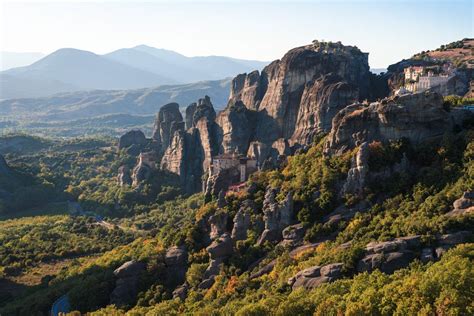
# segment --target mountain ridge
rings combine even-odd
[[[131,48],[124,48],[102,55],[96,54],[92,52],[73,48],[61,48],[33,63],[27,66],[13,68],[0,72],[0,77],[3,84],[0,91],[0,99],[5,99],[31,97],[43,97],[54,93],[84,90],[110,90],[137,89],[169,84],[180,84],[211,80],[218,80],[236,75],[240,73],[262,68],[266,62],[239,59],[222,56],[208,56],[188,57],[169,50],[159,49],[144,45],[139,45]],[[42,86],[42,89],[32,89],[34,85]],[[31,81],[37,82],[32,85]]]

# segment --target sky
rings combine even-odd
[[[234,1],[186,1],[182,0],[166,1],[42,1],[0,0],[0,51],[51,53],[60,48],[69,47],[92,51],[100,55],[121,48],[144,44],[155,47],[173,50],[188,56],[222,55],[239,58],[269,61],[281,58],[288,49],[310,43],[314,40],[340,41],[347,45],[355,45],[365,52],[369,52],[369,63],[372,68],[385,68],[389,65],[423,50],[434,49],[444,44],[467,37],[474,37],[473,0],[389,1],[385,0],[373,1],[297,1],[252,1],[248,0]]]

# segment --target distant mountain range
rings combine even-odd
[[[229,97],[231,79],[212,81],[205,81],[189,84],[160,86],[155,88],[147,88],[131,90],[101,90],[70,92],[56,94],[48,97],[12,99],[0,101],[0,116],[5,121],[15,121],[32,120],[36,122],[44,122],[74,120],[113,114],[148,115],[155,115],[162,105],[175,101],[184,107],[206,95],[210,96],[212,102],[217,109],[224,108]]]
[[[23,98],[48,96],[56,93],[63,92],[100,89],[101,90],[134,89],[164,85],[190,83],[199,81],[216,80],[233,76],[237,74],[263,68],[268,62],[243,60],[220,56],[188,57],[172,51],[142,45],[131,48],[125,48],[103,55],[98,55],[91,52],[68,48],[60,49],[30,65],[10,69],[0,72],[0,99]]]

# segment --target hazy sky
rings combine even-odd
[[[91,51],[101,54],[120,48],[142,44],[174,50],[188,56],[205,55],[223,55],[247,59],[270,60],[279,59],[288,49],[309,43],[314,39],[340,41],[345,44],[356,45],[369,54],[371,67],[384,67],[422,50],[437,48],[442,44],[467,37],[474,37],[473,14],[473,0],[461,1],[454,0],[440,1],[269,1],[125,1],[38,1],[28,2],[1,0],[0,50],[20,52],[34,51],[49,53],[61,47],[72,47]]]

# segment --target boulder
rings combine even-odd
[[[334,281],[338,279],[342,276],[343,263],[334,263],[322,266],[316,266],[310,267],[299,272],[294,276],[288,280],[288,284],[294,289],[292,290],[302,287],[308,290],[316,287],[322,284]]]
[[[460,231],[458,232],[449,234],[445,234],[440,236],[439,235],[437,239],[438,243],[442,246],[447,246],[452,247],[462,243],[468,242],[471,237],[472,237],[472,233],[469,231]]]
[[[448,216],[460,216],[474,212],[474,191],[470,190],[472,191],[465,191],[462,196],[453,203],[453,210],[446,214]]]
[[[183,247],[173,246],[168,249],[165,256],[165,262],[166,266],[186,266],[187,262],[188,254],[185,248]]]
[[[211,287],[214,283],[215,282],[214,277],[212,277],[207,279],[206,279],[201,282],[198,286],[199,289],[207,289],[211,288]]]
[[[173,292],[173,299],[179,298],[182,302],[183,301],[186,299],[188,293],[189,287],[190,286],[186,283],[184,283],[184,284],[176,288]]]
[[[366,245],[366,253],[368,254],[381,253],[386,253],[395,251],[400,250],[405,250],[407,247],[407,242],[403,240],[397,239],[395,239],[395,240],[383,242],[372,242]]]
[[[136,145],[140,147],[144,147],[148,142],[143,132],[139,130],[131,130],[123,135],[119,138],[118,147],[119,151],[121,149],[127,148],[133,145]]]
[[[221,236],[212,242],[206,249],[210,255],[211,259],[224,258],[225,258],[233,254],[233,247],[232,240],[229,234],[226,233]]]
[[[380,270],[385,273],[390,274],[399,269],[407,267],[410,263],[410,262],[416,258],[415,254],[410,251],[405,251],[401,252],[393,252],[389,253],[385,256],[384,261],[380,267]]]
[[[119,306],[125,306],[133,303],[138,293],[138,284],[141,273],[145,271],[146,267],[144,263],[133,261],[128,261],[114,271],[114,274],[117,278],[115,287],[110,296],[110,303]]]
[[[302,243],[304,235],[305,235],[306,229],[303,224],[299,223],[301,224],[297,224],[286,227],[282,232],[283,242],[284,244],[292,246],[298,245]]]
[[[222,213],[218,213],[211,216],[210,217],[208,221],[210,225],[210,239],[213,240],[219,237],[224,234],[227,230],[227,225],[228,217],[227,213],[220,212]]]
[[[185,281],[185,276],[187,269],[187,262],[188,254],[185,248],[181,247],[173,246],[168,249],[165,255],[166,274],[167,284],[171,287],[181,284]]]

